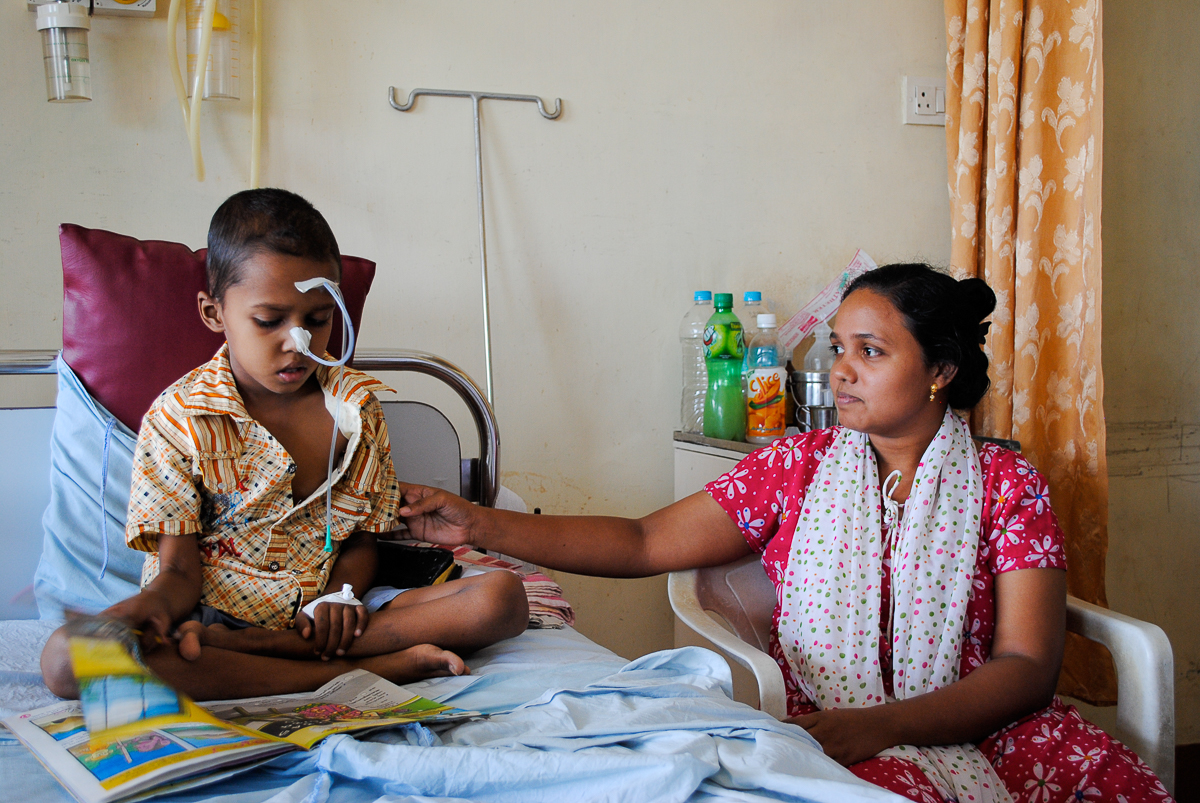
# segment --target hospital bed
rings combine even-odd
[[[289,754],[229,779],[172,797],[179,800],[295,801],[470,800],[519,801],[898,800],[896,796],[862,782],[828,758],[804,731],[733,700],[729,666],[714,652],[692,647],[655,653],[629,662],[567,627],[532,630],[469,656],[470,676],[429,681],[421,693],[490,717],[430,730],[415,724],[360,738],[333,736],[308,753]],[[57,408],[0,410],[0,499],[5,556],[0,569],[0,717],[48,704],[55,699],[42,683],[37,662],[45,640],[60,622],[36,606],[28,586],[35,573],[44,581],[51,525],[88,544],[93,565],[102,552],[106,574],[97,581],[94,566],[67,566],[69,591],[92,589],[120,598],[135,589],[138,556],[123,551],[122,526],[111,509],[61,522],[62,504],[52,500],[47,476],[58,496],[83,489],[106,505],[121,483],[110,479],[109,461],[117,461],[133,433],[96,401],[61,358],[53,352],[0,352],[0,375],[58,375]],[[439,411],[414,402],[385,402],[398,476],[458,492],[484,505],[513,498],[499,487],[499,435],[493,412],[472,380],[445,360],[414,352],[371,353],[357,352],[354,366],[387,377],[397,371],[425,373],[449,385],[466,404],[479,436],[479,458],[462,460],[456,430]],[[59,801],[70,797],[18,742],[0,730],[0,785],[5,799]],[[71,462],[63,454],[79,425],[90,427],[97,459]],[[90,314],[86,304],[72,312],[69,304],[65,316]],[[104,585],[124,571],[123,584]]]

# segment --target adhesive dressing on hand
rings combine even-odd
[[[355,598],[351,584],[343,584],[342,591],[326,594],[314,600],[303,607],[302,612],[310,618],[314,618],[315,610],[318,605],[325,602],[335,603],[353,606],[361,606],[362,602]]]

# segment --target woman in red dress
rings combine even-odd
[[[994,445],[977,446],[956,411],[974,407],[988,387],[983,321],[995,307],[995,295],[980,279],[957,281],[922,265],[890,265],[865,274],[847,288],[830,340],[836,357],[831,378],[841,425],[788,438],[752,454],[703,491],[640,519],[532,516],[471,506],[444,492],[409,486],[401,512],[416,537],[447,544],[471,543],[567,572],[627,578],[729,562],[757,552],[778,593],[770,649],[784,676],[790,718],[819,741],[827,754],[864,779],[920,802],[970,801],[1170,800],[1165,788],[1137,755],[1054,698],[1065,636],[1065,561],[1062,538],[1042,476],[1017,454]]]

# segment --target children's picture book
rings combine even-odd
[[[84,803],[139,800],[220,780],[285,752],[310,748],[328,736],[417,722],[431,723],[481,716],[426,699],[363,669],[341,675],[314,692],[198,704],[164,684],[141,663],[136,634],[118,623],[86,617],[72,623],[69,640],[72,662],[80,688],[80,701],[65,701],[4,719],[3,723],[76,798]]]

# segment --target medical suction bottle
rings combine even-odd
[[[91,100],[90,67],[88,36],[91,21],[86,6],[74,3],[51,2],[38,5],[36,27],[42,33],[43,56],[48,100],[52,102],[74,102]]]
[[[786,371],[781,357],[776,328],[776,315],[767,313],[757,315],[756,321],[758,332],[751,341],[747,350],[748,362],[746,408],[747,425],[746,440],[751,443],[766,444],[784,436],[786,428]]]
[[[745,350],[741,323],[732,311],[732,293],[716,293],[715,298],[715,311],[708,320],[704,335],[708,385],[704,408],[703,433],[706,437],[744,442],[746,422],[744,398],[742,388],[742,364]]]
[[[708,384],[707,369],[705,357],[704,330],[713,310],[711,291],[695,291],[694,303],[681,322],[679,334],[683,354],[681,416],[681,432],[696,434],[702,434],[705,396]]]
[[[216,0],[216,8],[213,14],[208,55],[202,89],[202,98],[206,100],[222,99],[237,100],[240,94],[240,27],[239,0]],[[187,65],[188,73],[186,89],[189,98],[193,91],[203,38],[208,33],[203,23],[205,0],[187,0],[186,9],[187,41]]]

